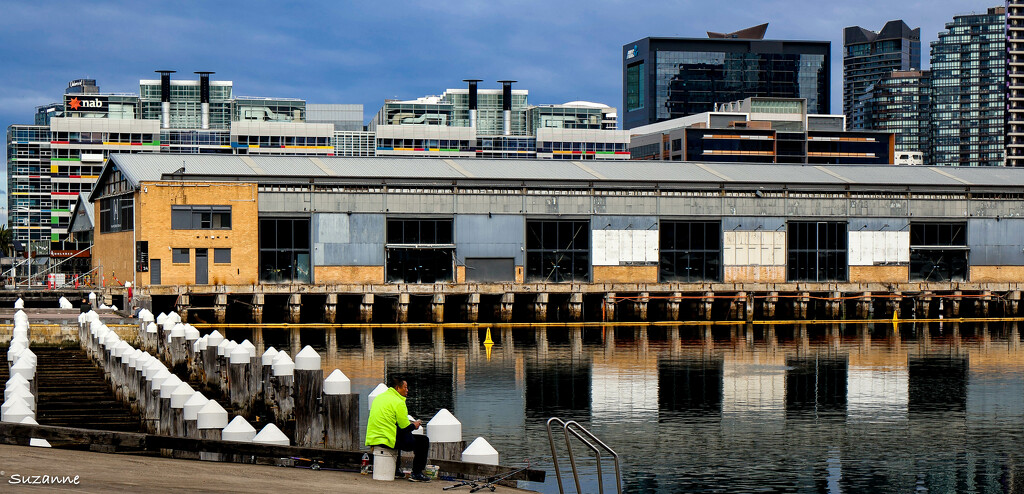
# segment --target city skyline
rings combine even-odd
[[[272,13],[260,7],[240,13],[227,6],[186,3],[176,10],[159,9],[136,13],[124,2],[101,2],[75,15],[74,22],[58,22],[55,12],[75,11],[53,3],[42,5],[16,4],[8,7],[1,36],[6,67],[0,87],[0,124],[26,123],[35,107],[56,100],[69,80],[85,77],[95,78],[104,92],[132,92],[155,65],[189,74],[196,69],[217,71],[215,78],[234,81],[239,93],[302,98],[311,102],[364,104],[364,121],[374,114],[386,98],[406,99],[435,91],[437,87],[460,87],[462,77],[484,78],[483,87],[497,87],[497,79],[514,77],[545,102],[588,100],[620,107],[621,84],[619,53],[622,43],[648,36],[704,37],[707,30],[726,32],[769,21],[767,39],[822,40],[832,42],[832,81],[842,81],[842,28],[855,25],[878,29],[888,20],[901,19],[921,28],[923,52],[953,15],[981,11],[993,5],[957,0],[938,2],[866,3],[827,6],[818,18],[807,21],[806,11],[823,6],[813,2],[736,2],[724,12],[692,2],[675,5],[681,19],[665,15],[667,3],[630,4],[631,14],[623,18],[619,1],[594,5],[574,2],[557,6],[562,15],[544,15],[552,6],[538,3],[473,4],[462,2],[433,3],[430,8],[411,6],[400,17],[379,6],[320,5],[299,15],[273,17],[274,27],[266,21]],[[509,25],[507,10],[522,13],[529,21]],[[831,107],[841,109],[841,93],[834,83]],[[381,34],[396,33],[393,39],[380,39]]]

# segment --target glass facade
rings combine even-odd
[[[830,42],[735,39],[661,38],[646,38],[623,46],[623,128],[627,129],[714,110],[716,105],[758,96],[773,97],[806,98],[808,114],[829,114],[830,70]]]
[[[200,81],[184,80],[172,80],[170,88],[170,128],[175,129],[197,129],[201,127]],[[210,90],[210,129],[226,129],[230,127],[232,112],[232,86],[230,82],[218,81],[211,81]],[[140,80],[140,102],[142,119],[153,120],[160,120],[162,111],[161,100],[161,86],[159,80]]]
[[[716,221],[712,222],[684,221],[661,221],[659,229],[660,240],[659,245],[660,258],[659,267],[659,282],[697,282],[721,280],[721,223]]]
[[[797,55],[762,53],[739,53],[662,51],[657,54],[655,91],[659,100],[664,99],[664,104],[657,107],[657,120],[664,120],[713,110],[715,104],[739,100],[752,95],[771,97],[807,98],[809,108],[820,108],[822,98],[827,98],[828,94],[821,94],[819,81],[827,69],[824,56],[811,54]]]
[[[503,128],[502,91],[493,89],[479,89],[477,103],[477,135],[503,135]],[[528,91],[524,90],[512,90],[510,135],[519,136],[528,135],[526,121],[526,110],[528,103]],[[470,127],[468,90],[447,90],[442,96],[442,100],[451,104],[453,109],[452,120],[452,126],[465,127]]]
[[[582,282],[589,281],[590,273],[590,226],[588,220],[557,220],[541,221],[527,221],[526,248],[526,282]]]
[[[637,62],[627,66],[626,73],[626,110],[631,111],[644,108],[644,62]]]
[[[846,281],[848,277],[848,238],[846,222],[824,222],[790,221],[787,226],[787,281],[810,281],[814,282],[835,281]]]
[[[247,98],[238,98],[232,101],[232,121],[296,122],[301,122],[305,120],[306,106],[305,101],[291,99],[257,98],[245,97]]]
[[[259,218],[259,248],[260,256],[259,263],[260,281],[267,283],[311,283],[310,246],[310,218]]]
[[[1006,21],[1003,7],[989,8],[987,13],[955,16],[931,45],[932,106],[931,131],[931,146],[932,164],[943,166],[1000,166],[1004,164],[1006,54],[1005,47],[1005,35]]]
[[[528,134],[536,136],[536,130],[542,128],[581,129],[602,129],[605,112],[600,108],[580,107],[560,105],[556,106],[544,106],[530,107],[527,112],[529,125]]]
[[[968,273],[968,259],[967,224],[963,222],[948,223],[929,222],[925,223],[910,223],[910,280],[929,282],[966,281]]]
[[[386,102],[371,123],[370,130],[374,130],[377,125],[425,125],[448,126],[453,125],[453,118],[454,108],[452,104],[447,102],[417,102],[408,101],[404,102]],[[464,126],[469,127],[468,118]]]
[[[389,283],[433,283],[454,281],[454,252],[453,219],[388,219],[386,233],[386,278]]]

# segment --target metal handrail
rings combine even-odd
[[[559,489],[560,494],[564,494],[564,490],[562,483],[553,437],[551,429],[551,423],[555,421],[559,422],[562,426],[564,431],[565,422],[556,417],[552,417],[546,422],[547,434],[552,455],[553,465],[555,470],[555,474]],[[573,457],[570,449],[570,460],[573,464],[574,480],[575,478],[577,492],[581,492],[580,486]]]
[[[25,279],[25,284],[31,288],[32,280],[39,278],[44,278],[51,273],[56,272],[56,268],[65,263],[75,258],[80,254],[91,250],[93,246],[89,246],[74,253],[69,257],[49,266],[41,271],[32,274]],[[13,265],[11,268],[3,272],[0,276],[5,279],[9,276],[17,283],[16,269],[21,266],[32,261],[33,257],[29,256],[26,260]],[[83,276],[97,270],[97,268],[94,268],[83,274]]]
[[[577,431],[572,430],[573,426],[598,444],[610,454],[613,458],[615,467],[617,493],[622,494],[621,473],[619,455],[611,448],[592,433],[577,422],[573,420],[566,423],[564,426],[565,432],[570,432],[590,447],[594,451],[597,458],[597,469],[600,492],[603,492],[603,488],[600,451],[588,441],[579,435]],[[568,436],[566,438],[568,444]]]
[[[589,447],[596,454],[599,492],[603,494],[603,487],[602,458],[600,450],[595,445],[586,439],[589,438],[598,444],[612,456],[615,464],[616,484],[618,494],[622,494],[621,470],[619,456],[614,450],[577,422],[573,420],[566,422],[557,417],[552,417],[546,423],[547,433],[552,454],[552,458],[560,493],[564,493],[551,427],[551,423],[556,421],[561,424],[568,452],[577,493],[582,493],[575,457],[569,435],[570,433]]]

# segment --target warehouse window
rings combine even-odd
[[[231,264],[231,248],[214,248],[214,258],[213,262],[219,264]]]
[[[310,220],[306,218],[260,218],[259,223],[259,265],[261,281],[273,283],[310,283]]]
[[[178,230],[201,229],[231,229],[231,206],[172,206],[171,224],[173,229]]]
[[[190,248],[174,248],[172,251],[172,263],[190,263]]]
[[[100,200],[100,233],[111,233],[123,231],[129,231],[133,230],[134,216],[133,198],[129,196],[122,196],[118,197],[109,197]]]
[[[387,220],[386,237],[386,276],[389,283],[430,283],[454,281],[454,262],[453,219],[412,219],[390,218]]]
[[[787,262],[788,280],[793,281],[846,281],[848,275],[847,222],[789,222],[787,228],[787,247],[788,255]]]
[[[573,282],[590,281],[590,226],[588,220],[536,220],[527,222],[526,257],[526,281],[535,282]]]
[[[659,279],[663,282],[684,282],[721,281],[721,222],[675,221],[661,221],[660,226],[660,243]]]
[[[910,281],[942,282],[947,281],[966,281],[968,269],[968,248],[965,222],[937,223],[911,223],[910,228]]]

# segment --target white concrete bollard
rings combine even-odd
[[[371,391],[368,397],[368,409],[372,409],[372,403],[376,397],[387,390],[388,386],[383,383],[380,383]]]
[[[478,437],[462,452],[462,461],[465,462],[486,464],[493,465],[499,465],[499,453],[482,437]]]
[[[277,426],[272,423],[268,423],[253,439],[254,444],[255,443],[288,446],[290,443],[288,438]]]
[[[48,448],[51,447],[50,443],[44,439],[34,438],[30,438],[29,446],[36,447],[44,447]],[[26,417],[19,423],[23,424],[34,425],[39,425],[34,418],[30,417]]]
[[[462,440],[462,423],[448,410],[442,407],[427,424],[427,436],[431,443],[445,443],[458,442]]]
[[[221,434],[221,439],[227,441],[252,442],[257,433],[256,429],[241,416],[235,416],[228,425],[223,428]]]
[[[11,407],[4,411],[0,412],[0,421],[11,423],[19,423],[26,417],[30,417],[34,419],[35,414],[24,402],[23,400],[16,400]]]
[[[328,377],[324,379],[323,394],[334,395],[351,394],[351,381],[343,372],[336,368]]]

